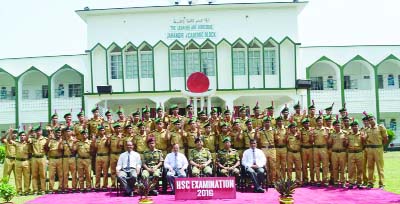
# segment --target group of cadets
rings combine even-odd
[[[161,170],[164,157],[174,144],[178,144],[181,152],[189,159],[191,176],[211,176],[215,174],[222,176],[239,176],[242,152],[250,147],[250,141],[257,140],[258,148],[263,151],[267,159],[266,167],[270,186],[279,179],[292,179],[292,172],[295,171],[295,181],[302,185],[330,186],[345,187],[348,182],[348,188],[367,186],[372,189],[374,181],[374,166],[378,169],[379,187],[383,188],[384,184],[383,163],[383,145],[388,141],[385,126],[377,125],[374,115],[364,113],[362,128],[358,121],[348,117],[346,107],[341,108],[339,115],[332,115],[333,105],[325,109],[325,114],[316,112],[314,101],[307,111],[302,112],[299,102],[293,108],[295,113],[289,114],[289,109],[286,105],[277,117],[275,113],[273,104],[262,111],[257,104],[253,109],[253,113],[250,117],[245,106],[240,107],[238,115],[228,109],[219,114],[217,107],[212,109],[209,117],[205,111],[199,111],[196,118],[191,103],[186,108],[186,116],[181,116],[177,105],[171,105],[171,115],[165,114],[162,107],[157,108],[156,118],[150,118],[150,111],[147,107],[142,109],[142,118],[139,110],[126,117],[121,107],[117,110],[118,119],[113,119],[111,109],[104,113],[104,118],[100,116],[98,106],[92,109],[92,118],[88,120],[82,110],[77,115],[78,122],[72,123],[72,113],[64,114],[65,124],[59,124],[57,112],[53,114],[51,123],[44,127],[40,125],[22,130],[12,128],[1,138],[6,147],[6,156],[3,176],[9,176],[14,171],[17,191],[19,195],[30,194],[30,183],[35,194],[43,194],[47,190],[51,193],[56,191],[65,192],[96,190],[104,190],[116,187],[116,167],[119,156],[126,148],[127,141],[131,141],[142,158],[143,169],[142,177],[152,176],[161,177]],[[59,182],[59,188],[54,188],[56,174]],[[95,185],[92,186],[92,171],[95,175]],[[48,169],[49,186],[46,190],[47,170]],[[108,171],[111,175],[111,185],[108,185]],[[68,181],[72,177],[71,187]],[[47,133],[47,137],[43,136],[43,132]],[[101,176],[103,181],[101,186]]]

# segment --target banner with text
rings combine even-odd
[[[169,27],[169,30],[167,34],[167,39],[174,39],[178,40],[183,39],[199,39],[216,38],[217,36],[214,26],[211,22],[209,18],[191,18],[181,17],[183,18],[179,18],[173,19]]]
[[[236,190],[235,177],[194,177],[190,178],[176,178],[175,183],[175,200],[195,200],[218,199],[236,199]]]

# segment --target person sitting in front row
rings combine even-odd
[[[179,144],[175,143],[172,147],[172,152],[168,154],[167,155],[164,161],[164,167],[167,171],[168,169],[167,176],[167,180],[170,185],[172,190],[170,194],[175,194],[174,182],[176,177],[183,178],[181,177],[186,177],[186,172],[184,171],[188,168],[188,163],[187,159],[184,154],[180,153],[179,150]]]
[[[252,139],[250,141],[250,148],[244,151],[242,160],[242,164],[244,167],[246,171],[250,176],[253,182],[254,186],[255,187],[254,192],[260,193],[264,193],[264,191],[261,186],[261,184],[264,179],[264,167],[266,163],[266,159],[265,155],[262,150],[256,148],[257,144],[256,140]]]
[[[212,172],[212,168],[209,165],[212,161],[211,153],[208,149],[203,147],[203,142],[200,138],[196,138],[195,141],[196,148],[192,150],[191,151],[189,155],[189,161],[192,166],[192,176],[197,177],[198,177],[202,174],[207,176],[211,176],[213,171]]]
[[[133,145],[131,141],[126,142],[127,147],[127,151],[121,154],[118,160],[118,162],[116,168],[118,181],[120,182],[125,190],[125,196],[129,196],[131,197],[134,195],[133,190],[136,181],[142,165],[140,155],[136,152],[133,151]]]

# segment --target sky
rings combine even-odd
[[[19,0],[0,0],[0,58],[14,58],[34,56],[68,55],[85,53],[86,48],[86,23],[74,12],[87,6],[91,9],[161,5],[172,5],[175,0],[53,0],[37,0],[33,1]],[[302,46],[320,46],[327,45],[331,46],[348,45],[400,45],[400,27],[398,21],[400,17],[400,0],[309,0],[307,5],[299,16],[299,38]],[[215,0],[216,3],[257,2],[257,0]],[[198,4],[207,0],[197,0]],[[287,0],[269,0],[274,2]],[[188,0],[181,0],[182,5]]]

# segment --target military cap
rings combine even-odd
[[[289,108],[288,107],[284,107],[281,112],[281,113],[285,112],[289,112]]]
[[[192,108],[193,107],[191,103],[187,105],[186,108],[187,109]]]
[[[343,108],[339,109],[340,114],[342,112],[344,112],[348,110],[346,108]]]
[[[307,108],[309,109],[315,109],[315,105],[314,100],[312,100],[312,104]]]
[[[364,121],[368,120],[369,119],[368,116],[365,116],[361,119]]]
[[[81,134],[85,134],[89,132],[85,129],[83,129],[80,131]]]
[[[82,109],[81,111],[77,113],[78,118],[79,117],[83,115],[84,115],[84,111]]]
[[[140,114],[140,112],[138,111],[136,111],[132,113],[132,116],[139,116]]]
[[[288,128],[295,127],[297,126],[297,123],[295,122],[291,122],[288,126]]]
[[[324,120],[332,120],[332,119],[331,115],[328,115],[324,117]]]
[[[301,124],[308,123],[311,121],[307,118],[304,118],[301,122],[303,123]]]
[[[149,112],[151,111],[147,108],[143,108],[142,111],[144,113]]]
[[[258,105],[258,100],[256,104],[253,108],[253,110],[259,110],[260,108]]]
[[[58,114],[56,112],[51,115],[51,119],[55,118],[53,117],[58,117]]]
[[[282,116],[278,116],[278,118],[277,116],[275,120],[280,121],[278,120],[283,120],[283,117]]]
[[[67,131],[73,131],[73,127],[72,126],[68,126],[64,129]]]
[[[229,126],[224,122],[222,122],[220,125],[220,127],[223,127],[226,126],[224,127]]]
[[[263,120],[264,122],[269,121],[271,121],[271,117],[269,116],[267,116],[263,118]]]
[[[131,124],[127,124],[124,128],[126,129],[130,127],[132,127],[132,125]]]
[[[122,114],[124,112],[122,107],[120,105],[118,109],[116,112],[118,114]]]
[[[351,125],[349,126],[359,125],[359,122],[356,120],[355,120],[349,124]]]
[[[56,127],[54,131],[56,132],[60,132],[61,130],[60,126],[59,128],[58,126],[57,129]]]
[[[233,125],[234,124],[240,123],[240,121],[241,120],[237,119],[233,121]]]
[[[202,110],[198,112],[198,115],[201,115],[206,113]]]
[[[161,107],[159,107],[155,110],[158,112],[158,111],[162,111],[164,109]]]
[[[251,119],[247,119],[245,122],[245,124],[251,123],[253,121]]]
[[[153,121],[157,124],[161,122],[161,118],[157,118]]]
[[[210,123],[208,122],[204,124],[203,127],[203,128],[210,127]]]
[[[231,141],[230,137],[226,137],[223,139],[223,143],[227,142],[231,142]]]
[[[216,108],[212,108],[211,111],[211,113],[217,113],[218,111],[218,109]]]
[[[114,124],[113,127],[114,128],[121,127],[120,122],[119,124],[118,122]]]
[[[25,134],[25,131],[19,131],[18,134],[18,136],[21,136],[21,134]]]
[[[170,109],[178,109],[178,105],[176,104],[172,104],[170,107]]]
[[[176,124],[177,124],[181,122],[179,119],[176,119],[171,123]]]
[[[71,113],[69,112],[65,114],[64,113],[64,118],[71,116]]]
[[[226,111],[225,109],[223,113],[226,114],[230,114],[230,110],[228,109],[226,109]]]
[[[298,100],[298,103],[293,106],[294,109],[300,109],[300,104]]]
[[[91,110],[92,113],[99,110],[99,107],[97,106]]]
[[[140,127],[144,126],[144,123],[142,122],[140,122],[135,126]]]
[[[112,110],[110,109],[108,109],[105,113],[105,115],[112,114]]]
[[[239,110],[240,111],[246,110],[247,109],[244,105],[240,107]]]
[[[187,123],[187,124],[191,124],[191,123],[196,121],[196,119],[194,118],[190,118]]]
[[[342,120],[346,120],[350,119],[347,115],[343,117],[342,116]]]
[[[100,125],[96,128],[99,130],[104,129],[104,126]]]
[[[38,125],[34,127],[33,128],[32,130],[36,132],[42,130],[42,126],[40,125]]]

